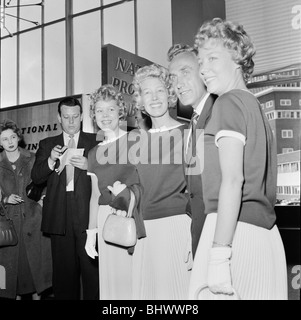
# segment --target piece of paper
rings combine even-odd
[[[66,165],[70,165],[70,159],[74,156],[83,156],[84,152],[84,148],[79,149],[75,148],[68,148],[59,159],[61,164],[64,166]]]

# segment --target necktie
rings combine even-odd
[[[190,123],[191,132],[189,137],[188,148],[192,148],[192,155],[195,156],[196,144],[196,127],[198,120],[199,116],[198,113],[194,112],[193,113]]]
[[[66,185],[68,185],[73,178],[74,176],[74,167],[71,165],[66,165]],[[75,148],[75,142],[74,137],[73,135],[69,135],[70,139],[68,143],[68,148]]]

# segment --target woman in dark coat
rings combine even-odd
[[[5,271],[5,288],[0,290],[0,297],[19,299],[22,295],[31,294],[33,299],[38,299],[41,293],[52,285],[52,268],[50,239],[44,235],[40,230],[42,214],[42,208],[40,204],[30,199],[26,195],[26,186],[30,183],[31,170],[35,159],[35,155],[27,150],[19,147],[19,143],[22,139],[21,131],[13,121],[9,120],[4,120],[0,125],[0,148],[4,149],[0,154],[0,187],[2,194],[2,201],[5,205],[9,215],[13,222],[18,235],[18,243],[16,246],[4,247],[0,247],[0,266],[4,267]]]

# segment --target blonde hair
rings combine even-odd
[[[156,78],[160,80],[166,88],[168,93],[168,107],[170,108],[175,106],[177,101],[177,97],[171,83],[168,70],[165,68],[156,64],[145,66],[137,70],[134,77],[133,82],[134,92],[133,97],[134,105],[138,110],[144,111],[144,106],[140,104],[141,98],[141,84],[145,79],[150,78]]]
[[[95,107],[97,102],[102,101],[107,101],[114,100],[119,108],[119,120],[125,120],[127,115],[127,110],[125,102],[123,96],[114,86],[109,84],[105,84],[89,95],[90,103],[90,115],[92,119],[95,119]]]
[[[201,48],[204,44],[206,40],[213,38],[219,40],[223,42],[224,47],[233,52],[232,56],[234,61],[241,66],[242,74],[246,83],[248,79],[249,79],[254,69],[254,64],[253,57],[255,54],[255,48],[248,34],[244,30],[242,25],[237,24],[230,21],[224,21],[219,18],[215,18],[211,21],[206,21],[200,28],[198,32],[195,37],[195,48],[197,49]]]

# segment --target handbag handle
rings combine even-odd
[[[127,213],[127,216],[125,217],[131,218],[132,216],[135,203],[135,198],[134,194],[132,190],[128,190],[130,191],[130,201]]]
[[[197,289],[194,296],[194,300],[198,300],[198,297],[201,292],[206,289],[209,288],[207,284],[203,285],[197,288]],[[234,287],[232,287],[233,293],[232,295],[226,295],[232,297],[236,300],[241,300],[240,297]]]

